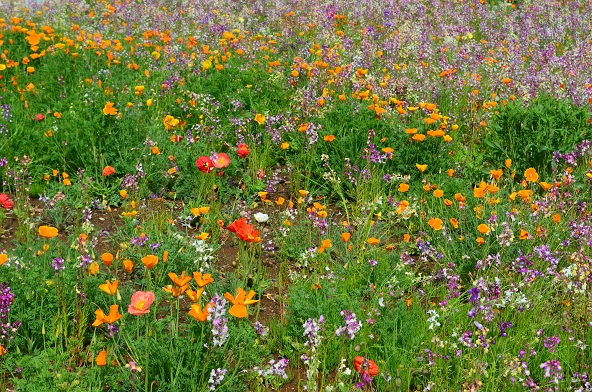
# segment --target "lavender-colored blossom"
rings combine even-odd
[[[346,332],[351,341],[355,338],[355,334],[361,329],[362,323],[357,320],[356,314],[349,310],[344,310],[340,312],[341,316],[345,317],[345,326],[341,326],[335,331],[336,336],[340,336]]]
[[[212,328],[213,342],[214,346],[221,347],[226,341],[228,337],[228,328],[227,324],[228,322],[227,318],[224,316],[226,312],[226,307],[227,301],[217,293],[216,293],[210,302],[211,306],[210,311],[208,315],[208,320],[212,322]]]
[[[217,386],[219,386],[223,380],[227,372],[227,369],[224,369],[219,368],[215,369],[211,369],[210,376],[208,380],[208,387],[209,391],[215,391]]]

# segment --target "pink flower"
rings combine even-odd
[[[213,158],[213,163],[214,167],[218,168],[218,169],[227,167],[230,163],[230,159],[228,155],[225,153],[217,153]]]
[[[12,200],[5,194],[0,194],[0,206],[5,209],[9,210],[12,209],[14,204]]]
[[[131,303],[128,308],[128,312],[133,315],[137,316],[141,316],[146,314],[150,312],[149,308],[155,300],[155,294],[152,292],[147,292],[137,291],[132,295],[131,299]]]
[[[196,161],[196,165],[199,170],[204,173],[207,173],[213,170],[214,164],[210,158],[206,156],[200,156]]]
[[[35,115],[33,119],[35,121],[43,121],[45,117],[44,114],[40,113],[39,113]]]

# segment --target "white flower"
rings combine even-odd
[[[253,216],[258,223],[264,223],[268,221],[269,217],[267,214],[261,213],[255,213]]]

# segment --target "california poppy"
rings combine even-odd
[[[114,103],[112,102],[106,102],[105,107],[104,105],[103,111],[104,115],[115,115],[117,114],[117,110],[114,106]]]
[[[246,306],[259,302],[256,300],[251,299],[256,295],[255,290],[251,290],[247,295],[246,291],[239,287],[234,297],[228,291],[224,295],[225,299],[229,301],[233,306],[229,309],[229,313],[234,316],[238,318],[244,318],[248,316],[248,314]]]
[[[416,168],[422,173],[427,169],[428,165],[426,164],[422,165],[420,164],[416,164]]]
[[[524,176],[527,182],[536,182],[538,179],[538,174],[535,169],[531,167],[531,168],[526,169]]]
[[[202,272],[195,272],[194,271],[193,276],[197,284],[200,288],[205,286],[213,282],[214,282],[214,280],[210,273],[202,274]]]
[[[369,237],[366,242],[371,245],[374,246],[378,245],[380,242],[380,240],[379,239],[374,237]]]
[[[6,254],[0,254],[0,266],[4,264],[8,259],[8,255]]]
[[[341,233],[341,235],[340,235],[343,242],[346,243],[348,242],[351,236],[351,234],[347,232],[343,232],[345,233]]]
[[[150,312],[149,308],[155,300],[155,294],[152,292],[146,292],[138,291],[133,294],[131,298],[131,302],[128,308],[128,312],[133,315],[137,316],[141,316],[146,314]]]
[[[125,271],[129,273],[133,270],[134,265],[132,261],[128,259],[125,259],[123,263]]]
[[[431,229],[437,230],[441,230],[443,226],[443,223],[441,219],[439,218],[430,218],[428,222],[428,225],[433,228]]]
[[[108,268],[112,264],[114,257],[111,253],[103,253],[101,256],[101,260]]]
[[[196,304],[192,304],[191,309],[188,313],[189,315],[198,321],[203,322],[207,321],[207,318],[209,314],[209,310],[212,305],[209,303],[204,306],[203,311],[200,304],[194,303]]]
[[[95,363],[99,366],[105,366],[107,362],[106,361],[106,357],[107,353],[106,350],[101,350],[103,351],[100,351],[96,358]]]
[[[41,236],[48,239],[55,237],[58,233],[58,229],[54,227],[48,226],[40,226],[39,228],[39,232],[40,236]]]
[[[147,255],[141,259],[142,263],[147,267],[145,268],[152,269],[158,262],[158,257],[154,255]]]
[[[482,234],[488,234],[491,230],[489,226],[485,224],[480,224],[479,226],[478,224],[477,230]]]
[[[401,183],[398,188],[398,191],[403,193],[408,191],[409,189],[409,185],[406,183]]]
[[[92,324],[95,328],[103,324],[103,323],[108,324],[112,324],[119,320],[123,315],[118,313],[118,305],[111,305],[109,314],[107,316],[100,308],[95,311],[96,319]]]
[[[183,270],[181,276],[177,276],[177,274],[172,272],[168,274],[169,277],[177,287],[182,287],[186,285],[190,282],[192,278],[191,276],[186,276],[184,271]]]
[[[118,286],[118,280],[113,280],[115,281],[111,282],[107,279],[105,284],[103,284],[99,285],[99,289],[110,295],[112,295],[116,294]]]

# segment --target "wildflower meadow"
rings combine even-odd
[[[356,391],[592,391],[592,2],[583,0],[321,0],[9,0],[0,2],[0,391]]]

